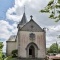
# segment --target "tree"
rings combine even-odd
[[[3,42],[0,42],[0,59],[3,60],[2,56],[3,56],[2,50],[3,46]]]
[[[58,22],[60,19],[60,0],[50,0],[46,7],[39,12],[45,13],[49,13],[49,15],[50,13],[49,18],[54,19],[55,19],[55,22]]]
[[[0,42],[0,49],[4,48],[3,47],[3,42]]]
[[[59,46],[58,53],[60,53],[60,48]]]
[[[58,53],[59,48],[58,50],[58,44],[57,43],[53,43],[50,47],[51,48],[48,48],[47,52],[50,53]]]

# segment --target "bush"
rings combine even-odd
[[[10,60],[12,57],[13,56],[8,56],[6,59],[6,60]]]
[[[12,53],[12,57],[17,57],[18,51],[19,50],[13,50]]]

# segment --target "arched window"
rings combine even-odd
[[[31,33],[29,37],[30,37],[30,40],[35,40],[35,34]]]

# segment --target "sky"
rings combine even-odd
[[[46,45],[47,47],[51,46],[51,44],[56,42],[56,40],[59,45],[60,43],[59,39],[60,40],[59,38],[57,38],[59,34],[60,36],[60,21],[56,23],[57,22],[53,22],[55,21],[53,20],[49,18],[48,19],[49,14],[47,14],[39,12],[39,11],[45,7],[48,3],[50,0],[37,0],[39,1],[35,0],[0,0],[0,42],[4,42],[4,46],[3,50],[5,53],[6,49],[6,42],[9,38],[11,35],[16,35],[17,33],[17,25],[19,22],[20,21],[21,21],[22,16],[24,12],[24,4],[25,6],[25,11],[28,22],[30,19],[30,15],[34,16],[33,17],[33,19],[40,27],[44,28],[45,26],[46,30]]]

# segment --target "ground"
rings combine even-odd
[[[13,58],[10,56],[4,59],[7,60],[17,60],[17,58]]]

